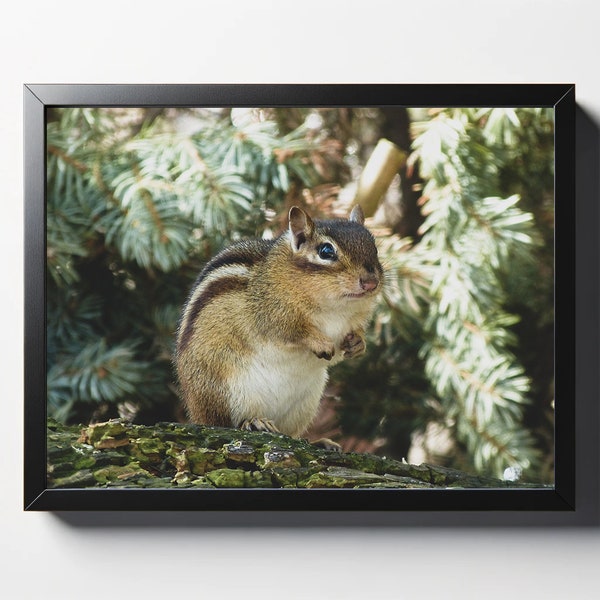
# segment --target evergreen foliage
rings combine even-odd
[[[47,241],[48,293],[48,398],[50,414],[63,420],[88,415],[82,404],[106,405],[134,402],[143,407],[175,403],[171,358],[172,337],[184,297],[203,264],[226,243],[243,235],[263,235],[270,226],[269,220],[283,203],[293,180],[309,187],[317,178],[308,156],[319,151],[319,142],[301,127],[281,137],[273,120],[257,121],[242,113],[235,126],[227,113],[203,113],[199,131],[185,132],[179,122],[186,114],[160,115],[150,121],[145,110],[85,109],[58,109],[48,126]]]
[[[375,339],[377,350],[365,357],[363,366],[353,374],[348,371],[341,395],[355,407],[360,401],[354,390],[360,373],[371,370],[377,380],[387,369],[393,374],[385,391],[375,384],[369,397],[369,408],[355,413],[342,413],[346,430],[356,426],[357,414],[386,415],[376,423],[361,418],[361,434],[396,439],[396,452],[407,452],[411,433],[433,421],[449,429],[455,442],[452,463],[501,476],[508,466],[528,472],[530,478],[540,475],[541,448],[539,440],[524,422],[526,407],[532,403],[532,382],[517,354],[519,344],[540,349],[534,340],[518,340],[515,328],[522,316],[508,307],[530,315],[539,313],[539,324],[533,324],[532,332],[551,320],[552,298],[547,294],[552,261],[542,255],[543,241],[531,212],[524,211],[518,194],[504,195],[503,176],[519,164],[525,179],[528,175],[526,167],[540,170],[540,165],[532,164],[520,142],[525,132],[522,123],[536,117],[541,136],[552,133],[552,115],[550,111],[495,109],[449,109],[437,111],[431,119],[413,123],[415,135],[410,163],[426,181],[420,203],[424,218],[418,243],[391,238],[382,243],[389,279],[376,320]],[[537,192],[552,190],[552,153],[544,155],[546,170]],[[393,411],[381,410],[391,405],[407,414],[392,420]],[[545,396],[541,400],[549,410],[552,399]],[[515,188],[521,182],[510,179]]]
[[[178,419],[170,349],[179,312],[188,290],[203,264],[227,243],[244,236],[278,235],[290,205],[308,203],[310,211],[329,215],[336,184],[343,184],[373,141],[381,119],[376,110],[287,110],[177,110],[69,108],[53,110],[48,124],[47,247],[47,345],[49,414],[65,422],[88,421],[99,411],[166,420]],[[453,447],[437,458],[450,465],[500,477],[507,467],[517,467],[542,480],[552,480],[552,347],[546,343],[553,324],[552,275],[553,264],[552,111],[539,109],[488,109],[411,110],[413,148],[408,165],[424,182],[419,206],[423,221],[415,240],[387,234],[377,236],[386,272],[386,285],[375,316],[367,356],[336,366],[331,379],[340,398],[338,417],[344,434],[386,440],[382,451],[398,458],[406,456],[414,433],[436,422],[449,432]]]

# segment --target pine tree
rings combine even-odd
[[[276,236],[283,228],[290,205],[302,204],[319,217],[335,213],[339,188],[358,175],[383,126],[395,121],[378,109],[264,109],[182,110],[69,108],[52,110],[48,126],[47,244],[48,414],[63,421],[82,421],[120,414],[147,423],[180,418],[171,360],[173,336],[182,302],[201,267],[223,246],[242,236]],[[339,397],[337,413],[344,435],[384,439],[381,451],[398,458],[406,456],[413,435],[434,423],[445,429],[453,444],[438,458],[450,465],[500,476],[508,466],[526,470],[530,478],[551,479],[552,433],[551,413],[552,349],[546,340],[552,329],[553,208],[552,187],[552,112],[539,109],[444,109],[430,111],[410,110],[412,143],[407,176],[425,182],[409,226],[395,231],[419,229],[414,238],[378,235],[387,281],[370,331],[369,353],[362,359],[339,364],[332,372],[332,388]]]
[[[433,117],[413,124],[415,138],[409,164],[426,180],[420,202],[424,218],[418,242],[392,237],[381,242],[390,275],[376,321],[374,341],[378,350],[365,357],[363,367],[349,374],[341,393],[353,407],[342,419],[346,429],[359,429],[363,435],[379,435],[396,441],[395,452],[407,452],[412,432],[435,422],[443,424],[455,441],[452,464],[501,476],[507,467],[527,472],[528,478],[535,478],[541,460],[540,443],[524,422],[525,410],[532,403],[531,380],[516,354],[520,345],[531,346],[531,340],[518,340],[516,330],[522,315],[508,309],[540,314],[538,329],[550,318],[552,302],[549,292],[551,260],[541,255],[544,245],[532,212],[525,211],[519,194],[504,195],[503,178],[518,165],[525,180],[529,170],[545,168],[539,189],[552,190],[551,153],[547,151],[538,164],[532,161],[520,139],[536,121],[538,140],[552,132],[552,112],[526,109],[447,109],[434,112]],[[366,403],[356,387],[365,372],[373,384]],[[513,187],[523,187],[519,179],[509,178]],[[362,418],[365,413],[386,418]],[[384,390],[377,381],[388,382]],[[374,410],[373,401],[382,409]]]
[[[57,109],[48,127],[47,205],[48,331],[48,413],[61,420],[88,419],[92,412],[131,414],[146,408],[165,408],[159,414],[171,419],[176,401],[171,363],[172,341],[180,309],[188,289],[205,262],[228,242],[245,235],[265,235],[279,227],[274,218],[296,181],[299,187],[311,187],[318,179],[309,156],[319,154],[321,142],[306,125],[280,136],[274,120],[258,120],[241,110],[234,125],[229,111],[191,113],[172,111],[155,115],[143,109]],[[196,130],[186,131],[185,116],[189,116]]]

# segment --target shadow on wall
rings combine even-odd
[[[350,526],[387,527],[444,527],[521,526],[546,527],[550,525],[578,527],[600,527],[600,496],[599,492],[600,464],[599,356],[599,290],[600,248],[598,237],[600,226],[600,127],[579,105],[576,114],[576,251],[577,260],[576,277],[576,376],[577,386],[576,427],[576,511],[572,513],[515,512],[511,513],[461,512],[436,513],[418,512],[387,513],[325,512],[177,512],[59,512],[54,514],[67,525],[80,528],[112,527],[127,528],[150,527],[168,528],[187,527],[209,528],[220,527],[236,528],[259,527],[346,527]]]

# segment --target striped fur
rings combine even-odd
[[[211,272],[195,287],[185,308],[180,326],[177,343],[179,352],[185,351],[193,333],[195,323],[202,310],[208,303],[224,294],[241,291],[247,287],[249,276],[249,268],[243,265],[228,265]]]

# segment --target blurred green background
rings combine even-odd
[[[67,423],[87,423],[119,416],[140,423],[185,419],[178,401],[171,355],[179,311],[196,276],[206,262],[231,241],[248,236],[275,237],[285,228],[288,208],[299,204],[316,217],[346,216],[356,196],[357,183],[379,140],[389,140],[406,155],[368,224],[375,233],[387,276],[370,330],[367,355],[333,367],[322,410],[308,435],[333,437],[347,450],[374,452],[415,463],[430,462],[480,473],[545,483],[553,483],[554,265],[554,137],[552,108],[371,108],[303,109],[48,108],[47,145],[47,365],[48,415]]]

